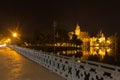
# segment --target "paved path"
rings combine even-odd
[[[0,47],[0,80],[66,80],[56,74],[47,69],[32,61],[22,56],[16,52],[11,49],[7,47]]]

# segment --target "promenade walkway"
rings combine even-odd
[[[47,69],[36,63],[24,57],[13,50],[7,47],[0,47],[0,80],[66,80],[56,74]]]

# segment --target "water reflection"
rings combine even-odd
[[[99,58],[100,62],[101,61],[105,58],[106,54],[108,56],[113,56],[112,52],[113,54],[113,49],[109,47],[90,47],[90,49],[89,50],[83,49],[83,56],[81,57],[83,61],[83,59],[88,59],[92,56],[97,56],[95,57]]]
[[[85,60],[93,58],[99,59],[101,61],[105,58],[106,54],[108,56],[113,56],[114,54],[113,55],[114,51],[111,47],[90,47],[88,48],[84,48],[81,50],[73,50],[59,51],[56,53],[59,55],[63,55],[71,57],[74,55],[76,55],[74,56],[81,59],[79,60]]]

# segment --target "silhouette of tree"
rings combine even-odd
[[[68,31],[64,29],[60,29],[60,28],[56,30],[56,42],[67,42],[69,40]]]
[[[72,40],[70,40],[70,43],[77,45],[75,46],[82,45],[83,41],[82,43],[82,40],[76,38],[78,37],[74,34]]]

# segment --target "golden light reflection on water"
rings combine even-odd
[[[112,56],[113,54],[112,53],[112,49],[109,47],[90,47],[90,50],[89,55],[95,55],[100,56],[100,60],[103,60],[105,55],[107,54],[108,56]]]
[[[78,55],[75,57],[79,57],[80,58],[79,61],[80,63],[80,60],[85,60],[89,59],[90,56],[95,56],[99,57],[101,61],[104,59],[105,55],[111,56],[115,55],[113,53],[113,49],[109,47],[91,47],[88,49],[89,48],[84,48],[81,50],[71,50],[63,51],[59,51],[56,53],[60,55],[61,54],[69,56],[70,55]],[[82,56],[81,57],[79,56],[81,53]]]

